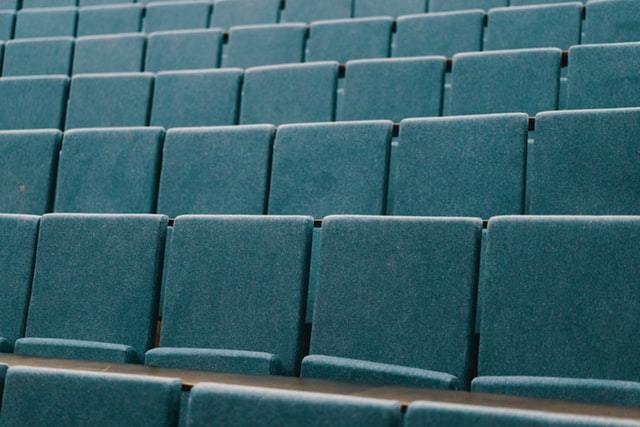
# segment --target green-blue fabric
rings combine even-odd
[[[508,6],[508,0],[429,0],[429,12],[438,12],[458,10],[479,9],[487,10],[498,7]]]
[[[190,392],[187,422],[188,427],[202,427],[214,425],[231,425],[239,427],[247,427],[259,424],[287,427],[317,427],[324,426],[347,427],[396,427],[401,425],[401,410],[399,402],[388,400],[380,400],[325,394],[217,384],[199,383]]]
[[[346,66],[346,73],[342,107],[338,116],[338,120],[390,120],[398,122],[407,117],[439,116],[441,112],[446,61],[446,57],[421,57],[419,58],[391,58],[349,61]]]
[[[133,347],[127,345],[78,340],[74,340],[54,338],[22,338],[16,341],[14,352],[19,355],[33,357],[63,359],[71,359],[95,361],[114,363],[136,363],[141,361],[136,351]]]
[[[342,19],[351,17],[352,4],[352,0],[325,0],[321,1],[313,0],[287,0],[285,9],[281,11],[280,22],[308,22],[320,20]]]
[[[0,333],[3,343],[0,347],[2,351],[10,351],[15,340],[23,336],[28,305],[34,264],[39,221],[39,217],[28,215],[15,215],[1,214],[0,219],[0,239],[3,243],[0,247],[0,288],[2,295],[0,302]]]
[[[629,419],[611,418],[584,415],[566,414],[485,406],[479,406],[450,403],[416,401],[411,403],[404,418],[404,427],[420,427],[424,426],[441,427],[466,427],[471,425],[479,427],[548,427],[552,426],[561,427],[636,427],[638,423]]]
[[[527,147],[528,115],[520,113],[509,114],[414,119],[402,120],[398,150],[398,172],[394,188],[395,197],[391,212],[396,215],[411,216],[469,216],[487,219],[495,215],[524,214],[525,170]]]
[[[0,0],[0,9],[16,9],[18,5],[18,0]]]
[[[150,3],[146,7],[144,23],[145,32],[149,32],[188,29],[203,29],[208,27],[212,8],[212,3],[209,1],[177,1],[173,2]]]
[[[393,19],[389,17],[376,17],[374,18],[363,18],[326,21],[319,21],[311,23],[305,58],[306,61],[335,61],[342,63],[355,59],[376,58],[389,57],[390,53]]]
[[[483,303],[480,333],[479,376],[528,376],[637,381],[640,371],[640,360],[637,356],[640,347],[635,328],[640,303],[638,286],[640,247],[635,243],[640,237],[640,217],[557,217],[496,217],[489,222],[486,267],[487,280],[483,285]]]
[[[492,9],[488,13],[488,23],[483,50],[513,49],[546,47],[554,47],[566,50],[573,45],[580,44],[583,5],[579,1],[571,3],[501,8]]]
[[[536,139],[530,150],[530,178],[527,184],[529,199],[529,213],[539,215],[640,215],[640,194],[637,189],[640,184],[640,165],[636,158],[640,136],[640,109],[612,109],[608,110],[595,110],[548,112],[539,114],[536,119]]]
[[[221,69],[213,70],[164,71],[157,74],[155,80],[153,101],[150,124],[167,128],[189,126],[193,127],[204,126],[235,125],[237,121],[240,99],[240,88],[243,74],[241,69]]]
[[[0,123],[0,129],[62,129],[67,99],[67,94],[69,83],[69,77],[57,75],[51,76],[6,77],[0,79]]]
[[[275,129],[271,124],[207,128],[173,129],[168,131],[165,140],[157,211],[173,218],[185,214],[245,214],[260,215],[266,213],[271,164],[271,152]]]
[[[247,375],[277,375],[282,373],[282,363],[276,355],[269,353],[249,351],[208,349],[196,348],[170,348],[160,347],[148,351],[145,356],[145,362],[146,366],[170,369],[183,369],[218,372],[237,372]]]
[[[452,376],[456,379],[437,383],[451,387],[464,387],[468,385],[471,359],[473,327],[482,224],[481,219],[465,218],[418,218],[347,216],[333,216],[324,219],[320,252],[319,274],[310,351],[311,355],[330,356],[345,361],[332,369],[324,368],[324,378],[338,380],[346,377],[361,382],[376,381],[377,369],[368,371],[366,361],[410,369],[403,381],[393,381],[394,385],[415,384],[417,378],[410,374],[412,368],[434,375]],[[303,361],[303,377],[306,368]]]
[[[72,80],[67,111],[66,128],[107,127],[144,126],[148,125],[148,118],[152,94],[154,75],[150,73],[112,73],[110,74],[85,74],[75,75]]]
[[[324,122],[335,120],[335,105],[339,64],[334,62],[319,62],[315,63],[267,66],[251,68],[245,71],[240,118],[240,124],[246,124],[267,123],[275,125],[287,123]]]
[[[126,425],[144,427],[172,426],[177,424],[181,385],[179,379],[146,377],[130,375],[25,367],[11,367],[7,373],[0,422],[4,426],[25,426],[42,427],[54,425],[77,426],[113,427]]]
[[[584,26],[583,43],[608,43],[640,41],[640,4],[634,0],[599,0],[597,1],[588,1],[586,5],[586,18]]]
[[[142,20],[145,6],[136,4],[116,4],[114,5],[80,7],[78,11],[77,36],[123,33],[132,33],[139,32],[142,27]]]
[[[540,377],[487,377],[476,378],[472,383],[472,390],[476,392],[513,395],[550,400],[561,400],[576,401],[585,403],[602,404],[617,406],[640,406],[640,382],[605,380]]]
[[[282,215],[301,214],[320,218],[333,214],[358,214],[381,215],[385,212],[385,201],[388,161],[393,123],[385,121],[369,122],[351,122],[285,125],[278,128],[273,153],[273,164],[269,202],[269,214]]]
[[[313,234],[309,272],[309,276],[307,294],[307,303],[305,319],[307,324],[311,324],[313,315],[313,311],[315,303],[315,297],[317,289],[318,266],[319,262],[319,252],[321,237],[321,226],[313,229]]]
[[[66,132],[60,153],[55,205],[55,212],[131,213],[155,213],[156,197],[160,168],[164,130],[160,128],[115,128],[79,129]]]
[[[160,215],[127,215],[49,214],[41,218],[35,270],[25,337],[88,341],[131,346],[136,350],[139,362],[154,342],[165,233],[168,219]]]
[[[297,375],[302,349],[308,268],[313,220],[309,217],[249,216],[180,216],[175,222],[166,276],[161,347],[236,350],[269,353],[277,357],[281,364],[280,374]],[[242,374],[243,358],[239,358],[239,366],[234,371]]]
[[[393,56],[398,57],[434,55],[442,55],[448,57],[460,52],[480,51],[482,47],[482,39],[485,15],[483,11],[477,10],[466,11],[422,14],[398,17],[397,22],[397,29],[395,43],[393,47]]]
[[[214,4],[214,9],[211,22],[211,27],[226,29],[234,26],[245,25],[267,24],[278,23],[281,0],[217,0]]]
[[[17,12],[14,38],[45,37],[67,36],[71,37],[75,36],[76,27],[77,9],[73,7],[56,8],[46,7],[47,8],[29,9],[24,9]]]
[[[586,0],[510,0],[509,2],[511,6],[523,6],[541,4],[564,3],[571,3],[576,1],[580,1],[580,2],[585,4]]]
[[[102,5],[123,4],[127,4],[135,3],[137,0],[78,0],[78,6],[98,6]],[[139,0],[138,3],[147,3],[151,1],[162,1],[160,0],[151,0],[147,1],[145,0],[141,1]]]
[[[0,131],[0,212],[42,215],[51,210],[53,203],[53,194],[57,170],[58,154],[62,137],[62,132],[55,130],[28,130],[24,131]]]
[[[569,51],[569,59],[567,95],[567,109],[617,108],[622,107],[640,107],[640,76],[637,71],[640,67],[640,43],[621,43],[619,44],[609,44],[574,46]]]
[[[427,12],[428,0],[354,0],[354,17],[390,16],[394,17],[402,15],[417,14]]]
[[[73,66],[73,74],[89,73],[143,72],[145,54],[146,36],[142,34],[118,34],[116,35],[80,37],[76,39]]]
[[[22,0],[22,9],[33,8],[40,8],[61,7],[65,7],[76,6],[76,0]]]
[[[554,110],[558,108],[558,98],[561,60],[561,50],[554,48],[530,49],[465,53],[454,55],[453,60],[451,99],[451,114],[456,115],[519,112],[527,113],[532,116],[541,111]]]
[[[0,10],[0,40],[6,40],[11,39],[14,31],[15,13],[13,10]]]
[[[295,23],[291,24],[281,24],[246,26],[235,27],[230,30],[228,47],[222,58],[222,66],[227,67],[233,67],[246,68],[263,65],[270,65],[302,62],[304,57],[304,48],[307,29],[306,24]]]
[[[2,76],[50,75],[66,75],[70,74],[74,47],[74,38],[70,37],[55,37],[51,38],[12,40],[7,41],[4,48],[4,57],[2,71]]]
[[[206,29],[204,30],[192,30],[157,32],[149,35],[147,41],[146,61],[145,70],[155,72],[172,70],[218,68],[222,44],[223,32],[217,29]]]

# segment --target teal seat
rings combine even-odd
[[[269,24],[274,24],[278,22],[281,0],[216,0],[214,4],[214,9],[211,22],[211,27],[228,29],[234,26],[246,25]]]
[[[510,0],[509,2],[511,6],[520,6],[548,4],[565,3],[571,3],[577,1],[579,1],[584,4],[588,0]]]
[[[144,22],[144,26],[145,32],[149,33],[159,31],[198,29],[204,29],[208,27],[212,9],[212,3],[209,1],[186,1],[161,2],[152,2],[147,4]]]
[[[489,222],[486,262],[486,282],[481,288],[483,305],[480,328],[479,377],[473,381],[472,389],[479,392],[509,394],[547,399],[576,400],[591,403],[638,406],[640,402],[640,360],[637,356],[640,346],[635,329],[640,311],[640,289],[638,285],[640,248],[636,243],[640,235],[640,217],[538,217],[527,217],[496,217]]]
[[[98,427],[130,425],[129,426],[149,427],[177,425],[181,385],[179,379],[145,377],[141,376],[28,367],[13,367],[8,370],[0,420],[4,426],[25,426],[42,427],[54,425],[90,425]],[[31,402],[40,402],[35,407]]]
[[[76,0],[21,0],[22,7],[23,9],[34,8],[40,8],[63,7],[76,6]]]
[[[145,56],[146,35],[142,34],[119,34],[115,35],[80,37],[76,39],[73,66],[73,74],[89,73],[143,72]]]
[[[55,207],[56,212],[132,213],[155,213],[156,195],[159,175],[164,131],[160,128],[117,128],[103,129],[72,130],[65,133],[59,163]]]
[[[268,424],[286,427],[300,427],[304,426],[317,427],[329,425],[339,427],[399,427],[401,423],[400,403],[395,401],[371,399],[304,392],[246,387],[229,385],[201,383],[195,386],[190,393],[187,425],[194,427],[202,427],[216,425],[250,426],[258,420],[268,420]]]
[[[207,29],[203,30],[188,30],[159,32],[148,34],[145,70],[153,72],[177,70],[216,68],[218,67],[222,49],[223,31],[216,29]]]
[[[313,219],[308,217],[250,216],[181,216],[176,219],[172,234],[171,249],[168,256],[160,347],[147,351],[145,364],[156,367],[190,369],[261,375],[297,375],[302,354],[302,341],[308,265]]]
[[[0,100],[0,129],[61,129],[63,125],[69,82],[68,76],[50,76],[5,77],[0,79]]]
[[[459,10],[478,9],[488,10],[493,8],[500,7],[509,6],[509,0],[429,0],[429,12],[438,12]]]
[[[352,0],[324,0],[321,2],[314,0],[288,0],[285,8],[281,12],[281,22],[302,22],[307,23],[312,21],[351,18]]]
[[[14,31],[15,17],[15,11],[11,10],[0,10],[0,40],[6,40],[11,39]]]
[[[385,16],[396,17],[402,15],[418,14],[427,12],[428,0],[354,0],[354,17],[364,17]]]
[[[121,33],[135,33],[141,31],[142,27],[142,20],[144,12],[144,6],[137,4],[113,4],[115,5],[95,6],[80,7],[78,11],[77,36],[97,35]]]
[[[469,386],[470,376],[475,292],[480,252],[481,220],[470,218],[415,218],[348,216],[331,216],[323,221],[317,296],[313,318],[310,355],[303,359],[301,376],[378,385],[390,385],[448,389],[463,389]]]
[[[10,9],[14,10],[17,9],[18,5],[18,0],[0,0],[0,9],[6,10],[10,10]]]
[[[261,215],[266,213],[267,200],[271,163],[271,150],[276,128],[270,125],[248,125],[209,128],[173,129],[168,131],[165,140],[157,211],[173,218],[185,214],[244,214]]]
[[[49,0],[47,0],[47,7],[43,8],[23,9],[17,12],[14,38],[45,37],[59,37],[66,36],[71,37],[75,36],[76,29],[77,11],[76,7],[65,7],[57,8],[49,7]]]
[[[66,75],[70,74],[74,48],[74,39],[71,37],[57,37],[53,38],[36,38],[30,39],[10,40],[6,42],[4,56],[2,71],[3,76],[53,75]]]
[[[127,4],[136,3],[136,0],[78,0],[78,6],[99,6],[106,5],[123,4]],[[137,3],[142,3],[144,4],[150,1],[145,0],[143,1],[137,1]]]
[[[599,0],[597,1],[589,1],[586,5],[586,19],[584,25],[584,31],[582,43],[586,44],[599,43],[611,43],[640,41],[640,4],[633,0]]]
[[[0,212],[40,215],[51,211],[53,204],[53,196],[57,171],[58,155],[63,134],[57,130],[29,130],[25,131],[0,131]]]
[[[156,326],[162,262],[162,252],[168,219],[160,215],[103,215],[81,214],[50,214],[41,217],[35,269],[25,336],[16,341],[15,353],[29,356],[111,362],[115,363],[142,362],[145,352],[153,345]]]

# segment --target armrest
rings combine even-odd
[[[20,355],[36,357],[67,359],[120,363],[139,363],[137,352],[133,347],[125,345],[99,342],[75,340],[46,338],[21,338],[16,341],[15,346],[15,353]]]

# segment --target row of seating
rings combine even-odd
[[[562,426],[599,427],[637,427],[640,423],[629,420],[611,418],[549,414],[526,410],[518,410],[429,402],[413,402],[403,417],[400,402],[363,398],[207,383],[198,384],[189,393],[187,405],[180,407],[180,384],[178,380],[136,376],[24,367],[10,367],[7,372],[0,422],[7,427],[17,426],[47,427],[51,425],[144,426],[154,427],[178,425],[178,416],[190,427],[223,426],[247,426],[264,425],[288,427],[319,426],[358,427],[412,427],[425,426],[444,427],[473,425],[501,427]]]
[[[264,375],[290,375],[361,383],[448,389],[469,389],[476,391],[623,405],[640,405],[638,318],[639,290],[637,284],[640,229],[640,217],[498,217],[491,219],[481,251],[482,221],[474,218],[421,217],[333,216],[325,219],[319,251],[319,269],[310,354],[302,360],[302,339],[313,222],[310,217],[272,216],[180,216],[175,221],[163,272],[163,250],[168,218],[158,215],[49,214],[42,217],[0,215],[2,280],[0,320],[3,350],[29,356],[125,363],[144,361],[147,366]],[[159,347],[153,348],[161,275],[164,274],[165,295]],[[476,305],[481,309],[478,377],[471,382],[474,373],[473,340]]]

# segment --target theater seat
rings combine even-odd
[[[144,21],[144,26],[145,32],[149,33],[157,31],[179,30],[188,29],[204,29],[208,27],[212,8],[212,3],[209,1],[186,1],[161,2],[151,2],[146,5],[146,11]]]
[[[637,356],[640,344],[635,333],[640,304],[638,283],[640,248],[636,243],[640,235],[640,219],[636,217],[496,217],[489,222],[486,267],[487,282],[482,287],[482,318],[480,330],[479,377],[473,381],[472,390],[490,393],[504,393],[549,399],[577,400],[589,403],[638,406],[640,402],[640,360]]]
[[[304,392],[215,384],[202,383],[195,386],[190,393],[187,425],[194,427],[201,427],[213,425],[246,425],[261,420],[268,420],[268,424],[286,427],[304,426],[369,427],[399,427],[401,423],[400,403],[395,401],[371,399]]]
[[[121,33],[133,33],[141,31],[144,6],[137,4],[115,4],[113,5],[80,7],[78,13],[77,36],[97,35]]]
[[[18,0],[0,0],[0,9],[4,9],[6,10],[13,9],[13,10],[17,9],[18,4]]]
[[[481,9],[488,10],[493,8],[507,6],[509,5],[508,0],[429,0],[429,12],[437,12],[458,10],[477,9]]]
[[[308,262],[313,222],[310,217],[246,216],[181,216],[175,221],[167,267],[160,347],[147,352],[145,363],[150,366],[265,375],[297,375],[301,355]]]
[[[388,16],[395,17],[397,16],[421,13],[425,13],[427,10],[428,0],[354,0],[354,17]]]
[[[267,198],[271,164],[271,150],[275,129],[272,125],[248,125],[227,127],[180,129],[172,129],[168,131],[165,140],[157,211],[173,218],[187,213],[198,214],[245,214],[260,215],[266,213]]]
[[[135,3],[137,0],[78,0],[78,6],[98,6],[105,5],[124,4],[128,4]],[[142,1],[138,1],[136,2],[144,4],[149,2],[153,0],[144,0]]]
[[[281,0],[216,0],[214,4],[214,9],[210,27],[228,29],[234,26],[245,25],[268,24],[273,24],[278,22]]]
[[[81,214],[48,214],[41,218],[34,277],[25,336],[16,342],[15,353],[29,356],[100,361],[119,363],[142,361],[146,350],[153,344],[157,315],[157,303],[162,265],[162,251],[168,219],[160,215],[103,215]]]
[[[73,74],[88,73],[143,72],[145,52],[146,36],[142,34],[119,34],[117,35],[80,37],[76,39],[73,67]]]
[[[132,213],[155,213],[156,196],[164,132],[162,128],[111,128],[105,129],[70,130],[65,133],[59,164],[55,208],[56,212]]]
[[[51,75],[70,75],[75,41],[72,37],[56,37],[54,38],[39,38],[15,40],[10,40],[6,42],[2,72],[3,76]]]
[[[317,298],[314,311],[310,355],[303,360],[301,376],[369,384],[451,389],[468,388],[472,344],[474,299],[478,268],[482,222],[478,219],[333,216],[324,219],[321,243]]]
[[[0,40],[6,40],[11,39],[14,31],[15,16],[15,12],[12,10],[0,10]]]
[[[26,426],[41,427],[53,425],[81,425],[112,426],[125,425],[145,427],[167,426],[176,425],[178,417],[181,384],[178,379],[146,377],[131,375],[26,367],[11,367],[7,373],[5,391],[0,419],[4,426]]]
[[[22,0],[22,9],[35,8],[65,7],[72,6],[76,6],[76,0]]]
[[[77,9],[74,7],[52,8],[47,4],[45,8],[23,9],[17,12],[14,38],[45,37],[49,37],[66,36],[71,37],[75,36],[77,15]]]
[[[145,70],[153,72],[176,70],[218,68],[222,47],[223,31],[216,29],[208,29],[206,30],[190,30],[159,32],[153,33],[148,36],[146,56],[146,63]]]
[[[640,4],[634,0],[599,0],[597,1],[588,1],[586,5],[586,18],[584,26],[584,33],[582,43],[586,44],[597,43],[611,43],[640,41]]]
[[[352,0],[324,0],[321,2],[314,0],[287,0],[285,9],[281,10],[281,22],[303,22],[307,23],[312,21],[351,18]]]

